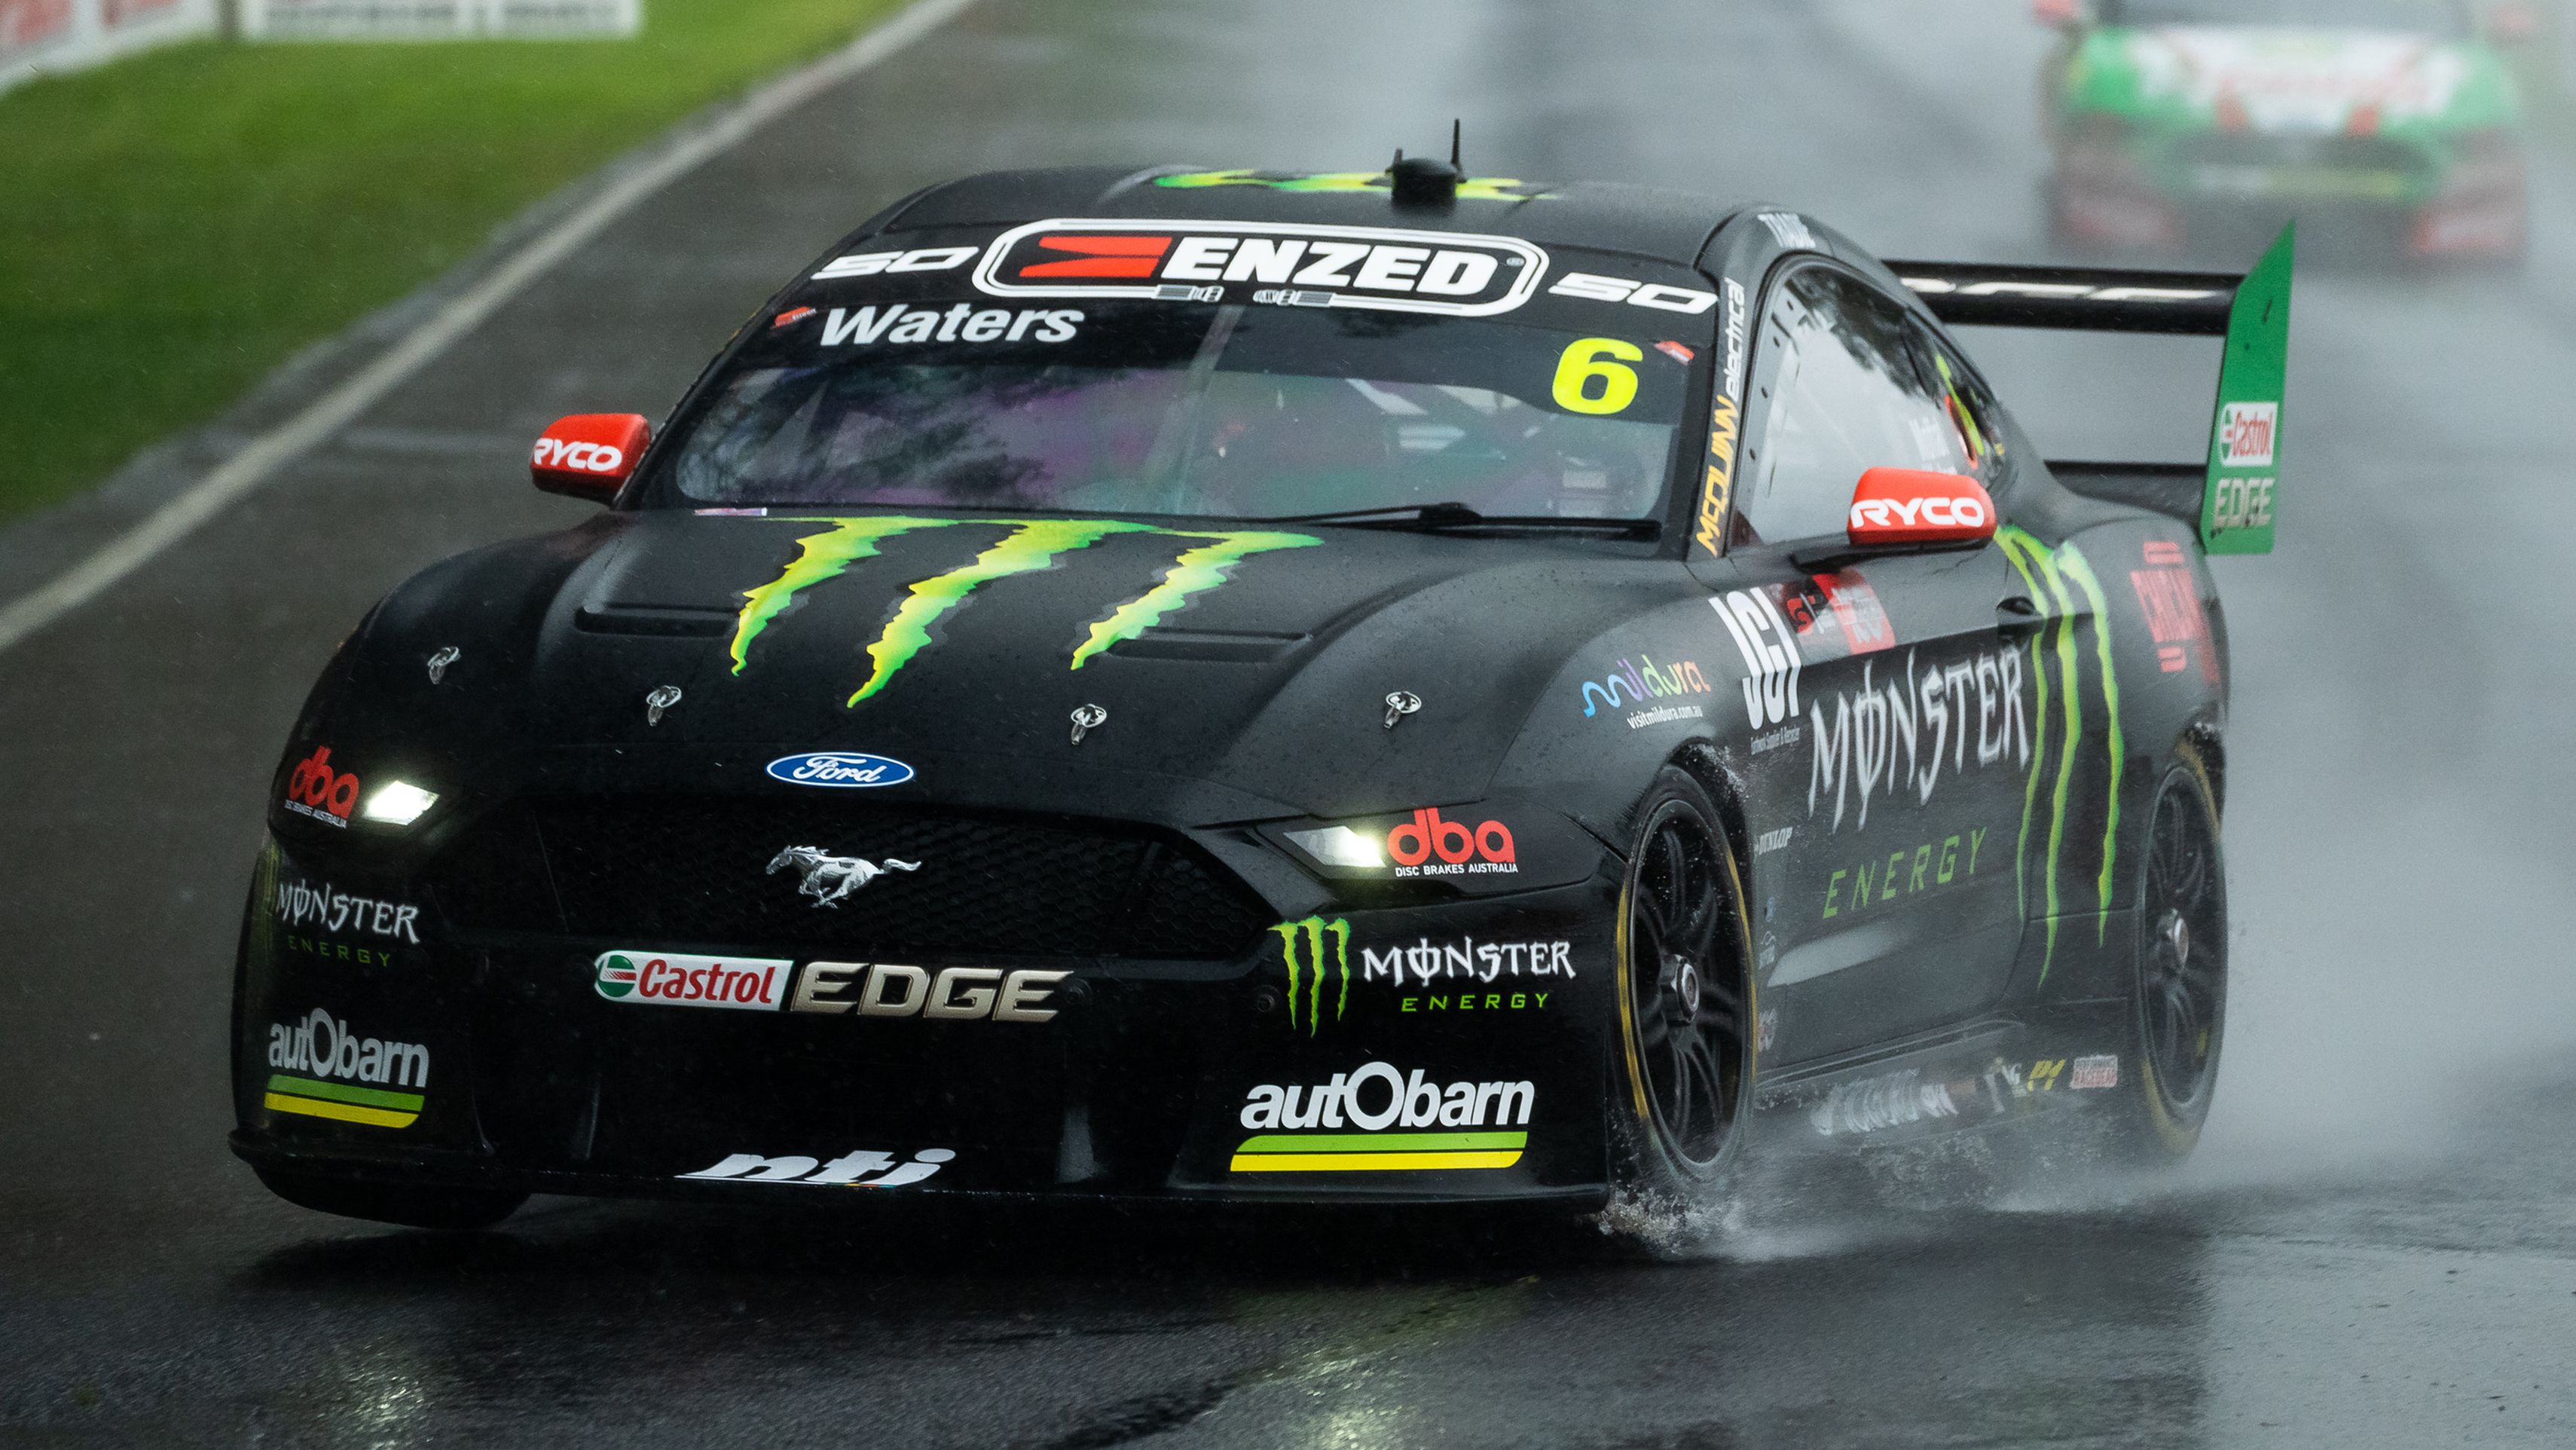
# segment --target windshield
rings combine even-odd
[[[2101,14],[2105,24],[2136,26],[2194,24],[2353,28],[2461,37],[2470,31],[2466,13],[2456,0],[2105,0]]]
[[[935,506],[1254,518],[1455,502],[1492,516],[1636,519],[1658,513],[1699,347],[1671,336],[1708,320],[1628,308],[1636,323],[1592,334],[1485,320],[1336,308],[1103,301],[996,307],[992,298],[925,297],[920,302],[783,313],[691,418],[666,476],[682,503],[721,506]]]

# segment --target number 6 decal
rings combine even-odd
[[[1554,378],[1552,394],[1555,404],[1569,412],[1594,415],[1611,415],[1624,411],[1634,400],[1640,384],[1637,372],[1623,363],[1642,361],[1643,349],[1623,341],[1605,338],[1583,338],[1573,343],[1563,352]],[[1592,386],[1597,379],[1599,386],[1597,393]]]

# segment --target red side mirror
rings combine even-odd
[[[636,414],[590,414],[562,417],[541,434],[532,454],[532,479],[537,490],[610,503],[632,473],[652,434],[648,419]]]
[[[2055,28],[2065,28],[2079,24],[2083,18],[2078,0],[2033,0],[2032,15],[2038,23]]]
[[[1848,521],[1848,539],[1854,548],[1882,548],[1979,542],[1991,539],[1996,529],[1995,509],[1989,494],[1976,479],[1956,474],[1881,467],[1866,471],[1855,488]]]

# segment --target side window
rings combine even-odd
[[[1908,315],[1907,322],[1924,375],[1939,388],[1942,407],[1959,437],[1966,464],[1957,470],[1977,477],[1992,491],[2001,486],[2005,448],[1999,406],[1972,368],[1918,319]]]
[[[1979,429],[1976,442],[1955,422],[1949,389],[1941,385],[1930,345],[1903,309],[1851,275],[1811,266],[1791,275],[1764,312],[1755,374],[1761,423],[1750,434],[1737,511],[1736,540],[1782,542],[1842,533],[1853,488],[1863,472],[1881,466],[1978,473],[1986,443],[1973,409],[1961,403],[1958,414]]]

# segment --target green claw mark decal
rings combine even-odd
[[[1110,615],[1092,625],[1087,640],[1072,654],[1071,669],[1079,670],[1087,661],[1122,640],[1132,638],[1157,624],[1166,613],[1185,606],[1191,596],[1224,583],[1232,566],[1253,553],[1314,546],[1322,541],[1311,535],[1254,532],[1250,533],[1188,535],[1214,541],[1183,552],[1151,591],[1118,607]]]
[[[1087,547],[1114,533],[1153,532],[1151,526],[1114,521],[1033,521],[1019,524],[1009,536],[983,552],[969,566],[915,582],[876,643],[867,650],[875,665],[871,676],[847,701],[852,707],[880,691],[904,665],[932,642],[930,627],[984,583],[1051,567],[1059,554]]]
[[[2078,547],[2071,540],[2060,548],[2062,570],[2082,589],[2092,608],[2095,641],[2108,720],[2108,763],[2107,806],[2098,889],[2101,914],[2097,918],[2097,946],[2106,940],[2113,885],[2125,751],[2116,668],[2108,626],[2109,608],[2098,578]]]
[[[963,567],[915,581],[868,652],[874,668],[846,703],[853,706],[883,690],[900,670],[934,642],[933,626],[986,583],[1054,567],[1061,556],[1123,533],[1208,541],[1183,551],[1148,591],[1091,625],[1068,666],[1075,669],[1124,640],[1134,638],[1198,595],[1227,581],[1232,569],[1251,554],[1319,545],[1321,538],[1299,533],[1186,531],[1116,520],[1011,520],[941,519],[888,516],[867,518],[791,517],[778,522],[829,524],[827,531],[798,539],[799,553],[773,582],[746,591],[731,648],[734,675],[744,673],[754,643],[804,590],[842,575],[853,563],[877,556],[881,542],[910,531],[971,526],[1002,527],[1011,531]]]
[[[1226,169],[1158,177],[1153,184],[1165,188],[1194,189],[1229,187],[1256,187],[1291,193],[1347,194],[1388,192],[1392,183],[1387,172],[1288,173],[1241,169]],[[1479,177],[1461,179],[1456,195],[1463,200],[1521,201],[1540,199],[1551,195],[1543,186],[1513,178]]]
[[[917,529],[943,526],[956,521],[905,517],[878,517],[841,520],[799,519],[794,522],[833,522],[831,531],[801,538],[799,555],[774,582],[744,592],[745,601],[730,650],[734,674],[740,675],[747,665],[750,646],[774,619],[787,609],[801,589],[838,577],[852,562],[876,556],[881,540]]]
[[[1292,1033],[1298,1028],[1301,984],[1309,996],[1304,1024],[1311,1038],[1320,1030],[1323,986],[1329,968],[1324,955],[1324,937],[1329,933],[1334,939],[1334,956],[1329,969],[1338,974],[1339,988],[1335,1017],[1339,1022],[1347,1010],[1350,976],[1347,950],[1350,934],[1347,920],[1310,917],[1298,922],[1276,924],[1270,929],[1280,936],[1288,983],[1288,1020]],[[1300,950],[1302,936],[1303,962]]]
[[[2023,529],[2009,525],[1997,531],[1997,542],[2046,617],[2029,645],[2036,689],[2039,741],[2026,782],[2019,851],[2020,871],[2027,871],[2034,814],[2048,760],[2049,672],[2042,651],[2042,636],[2050,636],[2047,650],[2057,661],[2063,726],[2050,802],[2043,885],[2045,946],[2039,984],[2043,986],[2052,968],[2061,912],[2059,878],[2065,840],[2070,789],[2083,732],[2082,682],[2074,636],[2081,617],[2066,582],[2071,579],[2087,600],[2101,672],[2109,752],[2106,820],[2098,885],[2097,943],[2106,937],[2116,859],[2119,793],[2125,752],[2107,604],[2091,566],[2072,542],[2053,549]],[[2023,916],[2030,914],[2026,877],[2020,886]]]

